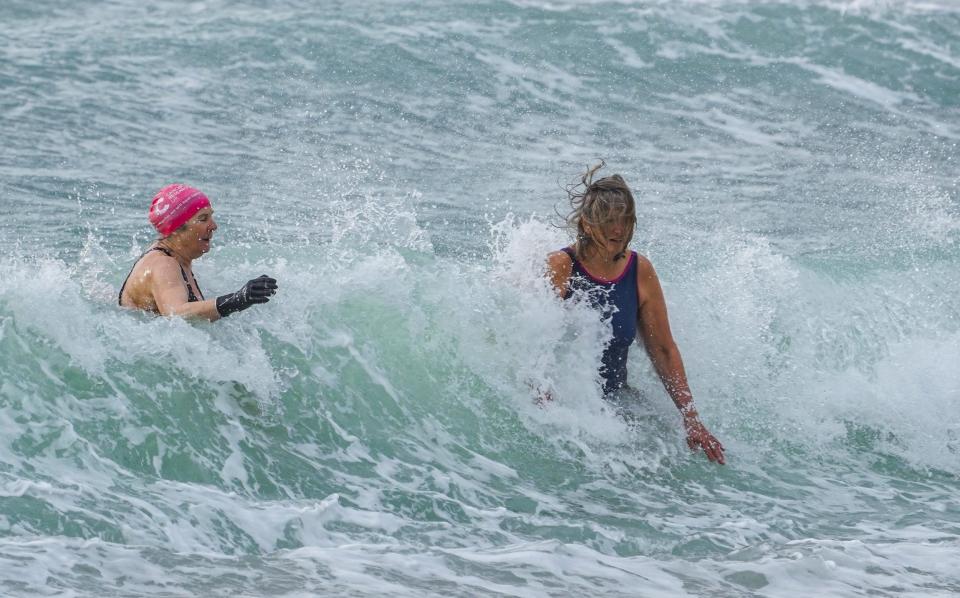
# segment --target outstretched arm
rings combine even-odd
[[[688,384],[681,355],[671,334],[666,305],[661,286],[653,266],[648,259],[638,256],[638,277],[639,329],[646,350],[665,388],[682,415],[688,443],[692,449],[702,448],[710,461],[725,463],[723,446],[705,427],[699,419]]]
[[[276,280],[266,275],[250,280],[236,292],[220,296],[214,299],[192,302],[188,301],[188,293],[178,266],[174,260],[161,260],[152,273],[153,295],[159,314],[167,316],[174,315],[186,318],[203,318],[212,321],[246,309],[255,304],[266,303],[277,290]]]

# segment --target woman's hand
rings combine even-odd
[[[684,417],[684,426],[687,436],[687,443],[692,450],[696,450],[702,448],[711,462],[716,462],[720,464],[725,464],[724,452],[724,448],[720,442],[709,432],[695,414]]]

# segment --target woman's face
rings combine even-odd
[[[593,240],[599,250],[604,254],[611,257],[623,253],[632,235],[634,224],[632,219],[624,216],[602,222],[595,226],[585,226],[586,232]]]
[[[200,210],[186,223],[184,230],[178,233],[182,243],[187,253],[195,258],[209,251],[213,234],[218,227],[213,217],[214,212],[212,208],[208,207]]]

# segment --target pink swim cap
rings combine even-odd
[[[181,184],[172,184],[164,187],[153,198],[149,213],[149,219],[159,233],[165,237],[184,224],[200,210],[211,205],[208,199],[200,190]]]

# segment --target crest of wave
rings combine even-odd
[[[24,342],[53,348],[66,356],[70,364],[81,368],[89,375],[97,377],[107,376],[113,365],[135,366],[139,363],[161,364],[187,379],[202,379],[212,382],[238,382],[260,397],[275,395],[279,389],[268,358],[259,341],[257,331],[249,326],[217,327],[192,324],[177,318],[153,318],[118,309],[115,304],[115,290],[105,279],[104,269],[92,266],[98,261],[82,259],[73,265],[51,258],[12,256],[4,259],[3,266],[8,282],[0,292],[0,302],[12,318],[12,327]],[[96,239],[87,239],[83,254],[103,253]],[[245,347],[244,351],[233,350],[239,346]]]

